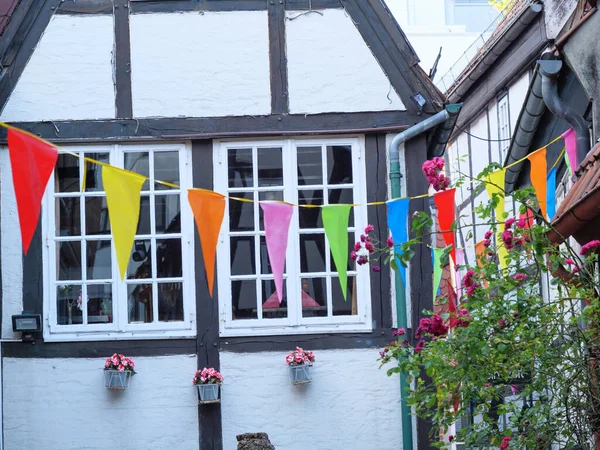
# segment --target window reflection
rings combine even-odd
[[[274,280],[261,280],[262,288],[262,312],[263,318],[269,319],[282,318],[287,317],[287,292],[285,280],[283,284],[282,301],[280,304],[277,294]]]
[[[257,148],[258,170],[258,184],[260,187],[269,186],[283,186],[283,180],[282,153],[281,148]]]
[[[327,316],[327,299],[326,278],[303,278],[301,281],[301,289],[302,313],[303,317],[323,317]]]
[[[228,165],[229,187],[251,187],[254,185],[253,174],[253,170],[252,149],[230,149],[228,152]]]
[[[352,159],[351,146],[347,145],[337,145],[335,146],[327,146],[327,162],[328,174],[327,179],[329,185],[337,184],[352,183],[353,180],[352,175]]]
[[[57,287],[57,325],[70,325],[83,323],[82,300],[82,285],[61,285]]]
[[[152,284],[147,284],[128,284],[127,288],[128,294],[128,323],[149,323],[153,321],[153,303]]]
[[[104,324],[113,322],[112,295],[112,286],[109,284],[94,284],[87,287],[88,297],[87,308],[89,324]]]
[[[158,299],[159,321],[163,322],[176,321],[183,321],[183,300],[182,285],[181,281],[176,283],[158,283]]]
[[[258,319],[256,301],[257,303],[256,281],[254,280],[237,280],[232,282],[232,316],[234,320],[245,319]]]

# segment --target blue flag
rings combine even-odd
[[[556,166],[549,171],[547,178],[547,185],[546,196],[547,210],[548,220],[552,220],[556,212]]]
[[[402,255],[401,245],[408,241],[408,215],[410,199],[400,199],[387,202],[388,214],[388,226],[391,232],[394,243],[395,252]],[[406,268],[398,261],[397,261],[404,286],[406,286]]]

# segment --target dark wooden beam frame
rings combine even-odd
[[[271,114],[285,114],[289,113],[288,79],[288,72],[286,54],[286,45],[285,12],[286,0],[269,1],[268,11],[269,47],[270,73],[271,105]]]
[[[115,41],[115,96],[116,118],[133,118],[132,90],[131,69],[130,34],[129,18],[130,4],[129,0],[116,0],[114,7]]]
[[[219,137],[246,137],[314,134],[336,134],[383,131],[401,131],[420,121],[420,117],[405,111],[391,111],[393,112],[332,113],[309,115],[298,114],[280,115],[223,117],[207,118],[160,118],[35,122],[16,122],[11,124],[52,142],[99,142],[128,140],[185,139],[205,139]],[[6,142],[6,129],[0,129],[0,143]]]

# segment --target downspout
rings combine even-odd
[[[562,67],[562,60],[539,60],[538,62],[542,79],[542,95],[547,108],[551,111],[553,115],[565,120],[574,129],[576,136],[577,158],[577,166],[584,160],[590,149],[590,142],[588,126],[584,118],[560,99],[558,92],[558,76]],[[577,171],[577,167],[572,167],[573,172]]]
[[[395,136],[390,144],[388,153],[390,161],[390,168],[391,198],[397,198],[401,196],[401,184],[400,182],[402,175],[400,171],[399,150],[400,146],[405,142],[442,123],[449,119],[453,115],[458,114],[463,104],[450,104],[443,110]],[[409,386],[405,375],[401,372],[400,377],[401,400],[402,432],[403,450],[409,450],[413,448],[412,427],[412,422],[410,413],[410,409],[404,398],[406,390]],[[395,271],[396,308],[397,328],[407,328],[407,317],[406,296],[405,287],[398,271]]]

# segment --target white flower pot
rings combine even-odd
[[[117,390],[124,390],[128,388],[132,372],[128,371],[104,370],[104,381],[106,389]]]
[[[219,402],[219,392],[220,384],[200,384],[197,385],[200,401],[201,402]]]
[[[292,384],[303,384],[308,383],[312,381],[310,374],[311,365],[307,364],[303,364],[301,365],[289,365],[289,372],[290,380]]]

